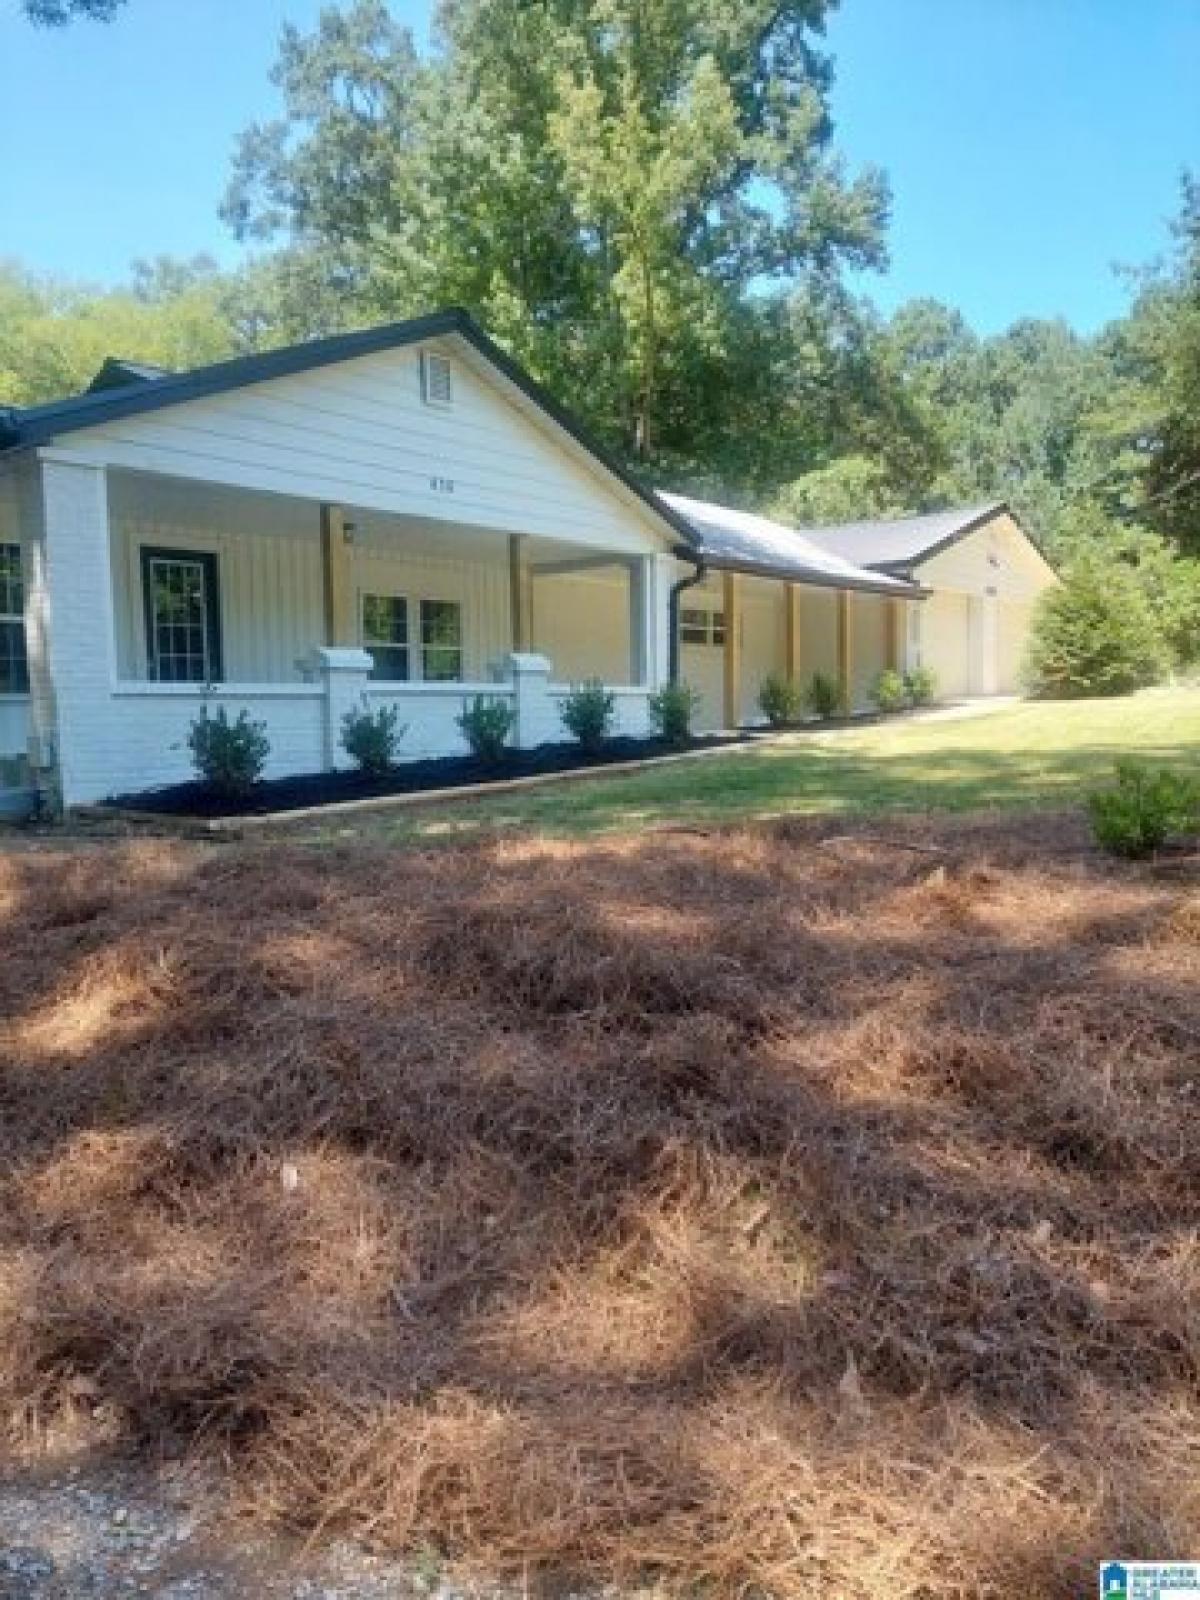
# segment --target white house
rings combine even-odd
[[[412,757],[462,751],[455,719],[468,695],[506,696],[517,710],[516,741],[525,747],[562,736],[560,706],[571,682],[596,676],[614,688],[621,732],[648,732],[647,697],[677,669],[701,689],[707,726],[732,725],[754,714],[758,684],[768,670],[800,672],[821,664],[839,677],[847,705],[859,704],[882,664],[904,664],[925,588],[906,574],[873,568],[763,519],[649,491],[628,474],[460,310],[177,373],[109,360],[86,395],[0,416],[0,765],[30,762],[39,783],[69,806],[189,777],[186,731],[205,703],[246,709],[268,725],[271,775],[321,770],[344,761],[338,738],[344,710],[361,702],[398,704]]]

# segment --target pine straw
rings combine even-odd
[[[820,825],[579,845],[508,842],[452,853],[128,845],[85,856],[11,856],[0,866],[0,1392],[15,1452],[83,1402],[114,1416],[128,1442],[222,1452],[237,1500],[257,1515],[309,1530],[352,1532],[390,1548],[434,1545],[463,1566],[743,1594],[942,1597],[1081,1593],[1102,1554],[1182,1555],[1200,1549],[1200,1112],[1200,937],[1195,884],[1092,860],[1066,823],[938,824],[944,858],[844,834],[822,845]]]

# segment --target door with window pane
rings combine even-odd
[[[222,676],[220,648],[216,558],[213,554],[143,549],[142,562],[149,678],[162,682],[217,682]]]

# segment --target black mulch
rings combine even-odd
[[[323,772],[260,781],[247,799],[233,800],[219,796],[199,780],[110,798],[107,805],[167,816],[213,819],[281,812],[339,802],[501,782],[515,778],[578,770],[599,769],[620,762],[657,759],[681,753],[679,748],[654,739],[613,738],[595,755],[585,756],[574,742],[547,744],[532,750],[509,750],[499,763],[487,764],[470,755],[403,762],[384,778],[372,778],[356,771]],[[727,736],[696,737],[682,748],[696,750],[755,740],[755,733],[744,733],[736,741]]]

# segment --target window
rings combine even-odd
[[[461,607],[457,602],[430,600],[421,600],[420,605],[422,663],[422,676],[425,680],[436,681],[459,680],[462,676],[462,646]]]
[[[725,620],[723,612],[697,608],[682,608],[680,612],[680,639],[684,644],[723,646],[725,639]]]
[[[216,683],[222,678],[217,559],[214,554],[165,549],[142,548],[141,554],[148,672],[152,681]]]
[[[372,678],[388,681],[407,681],[410,676],[408,623],[408,601],[404,596],[363,594],[362,599],[361,635],[363,647],[374,659]]]
[[[23,694],[28,692],[29,686],[24,615],[24,584],[20,544],[3,542],[0,546],[0,694]]]
[[[442,408],[449,408],[453,402],[452,370],[450,361],[442,355],[425,350],[421,356],[421,373],[422,397],[427,405]]]

